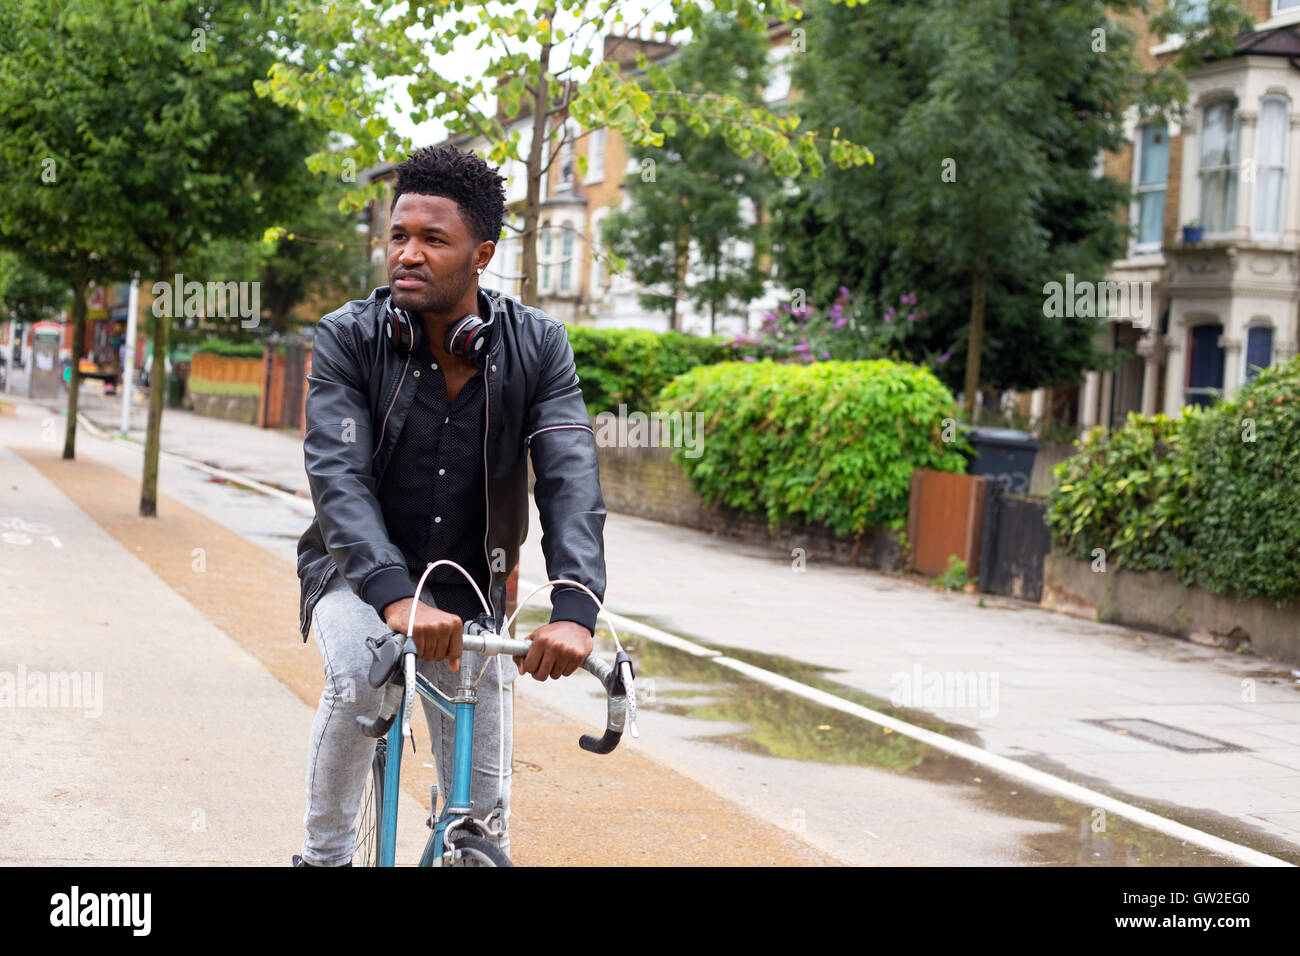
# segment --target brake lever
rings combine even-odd
[[[627,722],[632,738],[639,738],[639,734],[636,721],[637,709],[633,672],[630,659],[620,653],[618,664],[619,675],[625,689],[628,706]]]
[[[411,718],[414,707],[416,682],[415,678],[416,662],[416,650],[412,639],[407,637],[403,646],[403,675],[404,683],[401,736],[411,742],[412,754],[416,752],[411,726]]]

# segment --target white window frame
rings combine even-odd
[[[1164,193],[1167,213],[1169,174],[1169,148],[1170,134],[1168,124],[1154,119],[1136,126],[1134,138],[1132,181],[1134,198],[1131,204],[1130,221],[1135,228],[1131,255],[1135,256],[1160,254],[1163,247],[1164,232],[1163,228],[1164,214],[1161,218],[1162,227],[1160,240],[1154,243],[1141,243],[1140,238],[1140,227],[1141,193],[1159,190]],[[1139,183],[1141,172],[1143,132],[1146,127],[1158,124],[1164,126],[1166,142],[1166,162],[1164,179],[1159,186],[1151,185],[1143,187]]]
[[[605,181],[605,156],[607,144],[607,127],[601,127],[591,131],[587,135],[587,174],[583,181],[584,186],[595,184]]]
[[[1237,115],[1241,103],[1234,97],[1222,97],[1202,104],[1200,108],[1197,165],[1198,211],[1205,238],[1210,239],[1230,237],[1234,231],[1238,217],[1241,198],[1241,123]],[[1232,124],[1231,135],[1235,137],[1236,163],[1207,167],[1203,165],[1208,112],[1212,109],[1226,104],[1230,106],[1229,115]],[[1235,181],[1234,200],[1225,229],[1212,233],[1204,216],[1205,183],[1206,175],[1224,170],[1231,171]]]
[[[589,253],[592,257],[589,272],[589,295],[591,299],[598,300],[604,298],[605,272],[606,263],[600,246],[601,228],[602,222],[608,214],[610,207],[606,206],[595,211],[592,215],[590,225],[590,238],[587,244]]]
[[[564,294],[572,292],[574,288],[573,276],[574,248],[576,244],[576,231],[571,220],[565,219],[561,224],[560,230],[561,240],[561,256],[558,292]],[[568,248],[567,253],[565,249],[566,244]]]
[[[1274,94],[1267,94],[1261,98],[1259,115],[1262,120],[1264,104],[1268,102],[1280,102],[1286,111],[1281,133],[1282,141],[1282,156],[1280,168],[1282,176],[1281,200],[1280,207],[1282,212],[1279,231],[1266,233],[1259,230],[1260,200],[1262,193],[1259,187],[1264,166],[1255,160],[1251,218],[1251,233],[1253,237],[1269,240],[1280,240],[1286,228],[1286,217],[1285,213],[1289,199],[1288,165],[1291,159],[1289,152],[1291,109],[1291,103],[1285,96]],[[1255,151],[1257,158],[1260,152],[1259,147],[1260,125],[1257,120],[1255,142]],[[1278,169],[1275,165],[1269,169]]]
[[[539,247],[539,292],[549,294],[551,290],[551,283],[552,275],[550,262],[553,254],[553,231],[549,220],[544,220],[540,227],[541,231]]]

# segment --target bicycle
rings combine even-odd
[[[474,714],[478,701],[474,691],[488,664],[471,680],[473,656],[496,657],[527,655],[530,641],[499,635],[490,626],[493,620],[477,584],[473,585],[486,611],[476,620],[463,622],[460,680],[455,697],[447,697],[416,669],[417,651],[413,639],[415,604],[406,634],[366,638],[372,659],[368,679],[372,687],[385,689],[376,717],[357,716],[359,731],[378,740],[359,814],[355,855],[360,866],[395,866],[397,810],[403,739],[412,739],[410,724],[416,693],[453,720],[454,734],[451,792],[439,814],[437,784],[430,787],[431,808],[427,824],[432,829],[418,866],[512,866],[507,855],[494,842],[504,831],[504,811],[499,796],[497,806],[482,819],[472,818],[471,796]],[[631,659],[622,648],[611,623],[610,629],[617,651],[613,666],[591,653],[580,665],[600,681],[608,697],[606,730],[601,738],[583,734],[579,747],[595,754],[609,754],[617,747],[626,723],[633,737],[637,737],[634,678]],[[562,578],[537,587],[504,623],[505,633],[528,601],[545,588],[559,583],[577,586],[590,595],[604,615],[603,605],[585,586]],[[454,562],[444,560],[428,565],[414,593],[419,596],[429,572],[442,563],[456,567],[473,583],[472,578]],[[498,680],[499,705],[502,691]]]

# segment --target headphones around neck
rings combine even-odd
[[[475,312],[463,316],[451,325],[446,334],[443,347],[448,354],[477,361],[484,355],[488,337],[485,332],[490,324]],[[393,306],[391,292],[387,299],[387,307],[384,321],[385,335],[400,353],[408,354],[419,348],[423,334],[421,322],[414,321],[408,311]]]

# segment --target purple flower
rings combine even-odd
[[[949,350],[944,353],[943,355],[939,356],[937,360],[939,364],[946,363],[951,357],[951,351]]]
[[[914,292],[909,292],[900,296],[900,304],[915,306],[917,303],[917,299]]]
[[[888,322],[892,321],[895,315],[894,307],[893,309],[892,305],[886,312],[883,317],[883,321]]]
[[[742,361],[751,362],[757,361],[756,357],[747,355],[742,357]]]
[[[909,313],[906,319],[910,322],[914,322],[917,317],[916,313]]]
[[[837,318],[835,322],[831,324],[833,329],[838,329],[842,327],[847,324],[848,320],[847,318]]]
[[[805,352],[809,350],[810,346],[806,339],[793,347],[795,351]]]
[[[823,353],[823,359],[829,360],[831,358],[831,354],[828,350]]]
[[[847,299],[849,295],[849,290],[843,285],[839,287],[838,292],[840,297]]]

